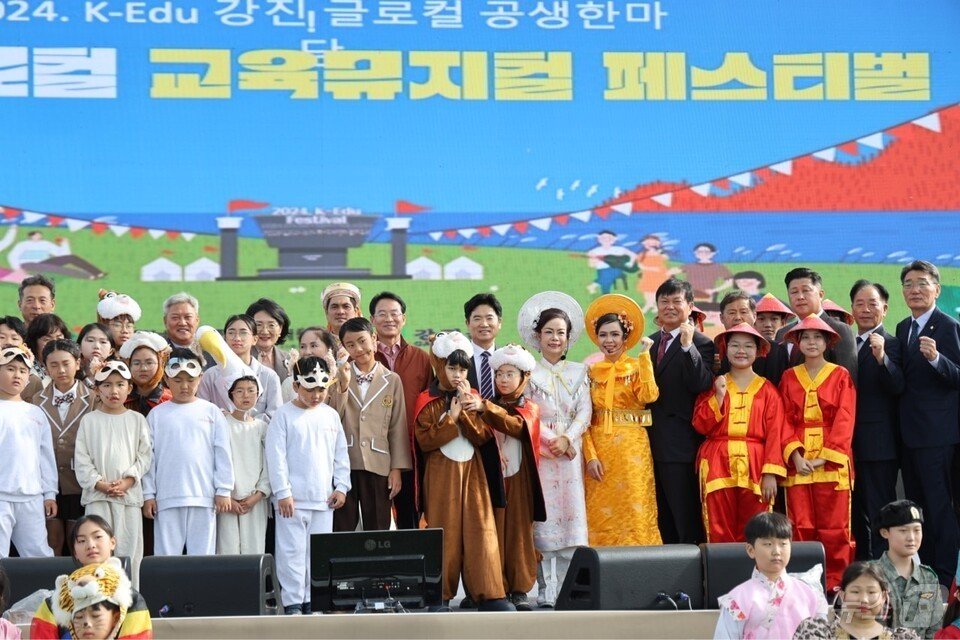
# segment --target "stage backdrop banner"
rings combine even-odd
[[[58,308],[72,327],[91,321],[99,288],[131,294],[144,308],[143,328],[160,328],[162,300],[182,289],[201,299],[201,320],[215,325],[263,295],[283,303],[298,328],[324,321],[318,295],[330,281],[354,281],[368,298],[385,289],[408,301],[407,339],[423,347],[430,332],[464,327],[462,303],[476,292],[495,292],[504,304],[504,340],[517,340],[516,313],[527,296],[545,289],[565,290],[584,304],[604,292],[623,292],[643,304],[652,328],[655,288],[672,274],[690,280],[711,332],[718,326],[718,300],[733,287],[786,297],[783,275],[795,265],[810,265],[823,273],[827,297],[849,309],[849,286],[860,277],[881,281],[892,291],[890,326],[907,314],[898,285],[901,266],[919,257],[938,264],[945,287],[939,305],[954,316],[960,304],[960,2],[698,0],[0,0],[0,274],[12,312],[15,286],[26,273],[47,273],[56,279]],[[593,349],[581,342],[571,355],[582,358]]]

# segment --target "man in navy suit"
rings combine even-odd
[[[941,291],[939,270],[927,261],[917,260],[904,267],[901,273],[902,291],[912,315],[897,324],[896,333],[900,350],[900,364],[905,380],[905,388],[900,405],[901,431],[904,445],[902,462],[904,486],[907,497],[920,504],[926,516],[924,541],[920,549],[921,561],[935,568],[942,584],[949,585],[956,569],[960,536],[953,500],[956,492],[953,469],[955,448],[960,439],[960,323],[936,308],[936,301]]]
[[[679,543],[697,544],[705,541],[698,480],[694,463],[697,451],[704,438],[694,430],[691,422],[694,404],[698,394],[712,387],[715,346],[710,338],[695,330],[689,318],[694,297],[691,283],[672,278],[660,285],[656,293],[657,306],[661,329],[650,336],[654,342],[650,349],[659,396],[658,400],[650,405],[653,423],[649,431],[654,468],[659,527],[664,544]]]
[[[899,431],[899,396],[904,390],[904,376],[893,360],[899,360],[897,338],[885,331],[882,323],[888,309],[889,294],[884,285],[861,279],[854,284],[850,292],[851,305],[857,329],[858,369],[856,420],[853,443],[856,479],[854,486],[852,528],[857,541],[857,555],[859,559],[878,559],[887,548],[887,541],[880,536],[876,527],[881,508],[897,499],[896,488],[899,465],[900,436]],[[895,354],[893,358],[887,356],[888,352]]]

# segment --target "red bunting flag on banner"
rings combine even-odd
[[[146,233],[146,229],[141,227],[131,227],[129,232],[132,238],[137,239],[141,237]]]
[[[566,214],[562,214],[560,215],[554,216],[554,220],[558,225],[563,226],[567,225],[569,221],[570,216]]]
[[[91,229],[94,234],[99,235],[103,234],[107,230],[109,226],[108,224],[100,222],[93,222],[91,225]]]
[[[237,211],[254,210],[262,209],[270,206],[270,203],[250,200],[239,199],[229,201],[227,209],[229,213],[233,213]]]
[[[404,200],[395,200],[395,213],[399,215],[409,215],[421,213],[430,210],[430,207],[425,206]]]
[[[3,214],[6,219],[13,219],[19,217],[21,214],[21,210],[16,208],[10,207],[3,207]]]
[[[177,239],[180,235],[180,231],[167,231],[166,234],[167,238],[173,240]]]
[[[55,227],[60,226],[64,222],[65,218],[60,216],[48,215],[49,226]]]

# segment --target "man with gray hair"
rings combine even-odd
[[[163,318],[165,329],[164,336],[172,347],[181,347],[188,348],[205,358],[205,369],[213,366],[215,362],[210,355],[204,352],[194,338],[200,324],[199,305],[198,299],[186,292],[179,292],[166,299],[163,304]]]

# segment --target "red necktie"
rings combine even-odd
[[[657,360],[658,364],[662,360],[670,341],[672,340],[672,335],[668,332],[661,330],[661,340],[658,349],[657,356]]]

